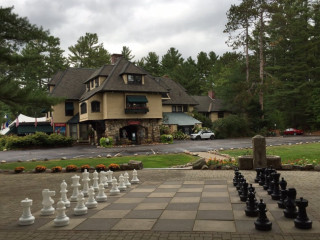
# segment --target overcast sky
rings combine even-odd
[[[67,56],[69,46],[76,44],[80,36],[84,36],[86,32],[97,33],[99,40],[110,53],[121,53],[122,46],[128,46],[135,56],[134,60],[140,59],[152,51],[157,53],[160,57],[165,54],[170,47],[177,48],[184,58],[191,56],[194,60],[200,51],[208,52],[213,51],[219,55],[232,50],[225,43],[228,35],[223,33],[224,28],[227,21],[226,14],[231,4],[239,4],[239,0],[0,0],[2,7],[14,6],[14,12],[21,17],[27,17],[31,23],[41,26],[54,36],[60,38],[62,48]]]

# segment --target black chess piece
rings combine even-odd
[[[249,185],[251,185],[248,189],[249,191],[247,200],[246,205],[245,212],[246,216],[253,217],[257,217],[259,213],[258,208],[258,204],[255,197],[254,188],[250,187],[253,185],[251,184]]]
[[[248,188],[248,192],[252,191],[255,195],[256,192],[255,191],[255,186],[254,188],[252,184],[250,184]]]
[[[312,227],[312,222],[308,217],[306,211],[306,207],[308,206],[308,202],[305,198],[304,200],[302,197],[298,200],[298,199],[295,201],[298,208],[299,209],[297,218],[294,219],[294,223],[296,228],[303,229],[311,229]]]
[[[247,201],[248,193],[248,184],[249,183],[245,182],[243,184],[242,190],[240,195],[240,199],[242,202],[246,202]]]
[[[273,185],[273,191],[271,195],[272,199],[274,200],[278,200],[280,199],[280,195],[279,184],[280,173],[276,173],[274,174]]]
[[[284,209],[285,207],[285,200],[287,197],[287,191],[286,189],[287,183],[282,176],[282,180],[279,182],[280,188],[281,186],[280,195],[280,200],[276,203],[278,203],[278,207]]]
[[[254,180],[255,183],[259,183],[260,179],[260,173],[262,169],[261,168],[257,168],[255,169],[256,171],[256,178]]]
[[[277,172],[275,171],[274,171],[270,173],[271,179],[270,177],[269,187],[267,191],[269,196],[270,195],[273,193],[274,185],[274,174]]]
[[[263,188],[264,190],[268,190],[268,189],[270,185],[270,180],[271,182],[270,178],[271,180],[271,175],[270,175],[272,171],[272,169],[268,168],[266,168],[265,173],[265,185],[264,183]]]
[[[238,194],[240,198],[241,193],[242,195],[243,190],[243,186],[246,182],[246,179],[243,178],[240,184],[240,189],[239,187]]]
[[[295,201],[296,199],[296,189],[294,188],[289,188],[287,191],[287,197],[285,201],[285,205],[284,216],[287,218],[296,218],[298,214]]]
[[[240,174],[239,170],[236,168],[234,173],[235,175],[233,179],[233,186],[236,186],[238,183],[239,174]]]
[[[265,184],[265,172],[266,168],[262,168],[260,175],[260,178],[259,185],[262,186]]]
[[[256,230],[266,231],[270,231],[272,228],[272,222],[270,222],[266,215],[267,210],[266,209],[266,204],[262,201],[264,200],[260,199],[260,203],[258,205],[259,212],[259,216],[255,222],[254,222]]]
[[[242,181],[244,177],[243,176],[240,172],[238,176],[238,181],[236,187],[236,188],[238,191],[241,187]]]

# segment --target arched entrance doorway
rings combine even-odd
[[[140,125],[129,125],[119,129],[120,140],[128,140],[132,142],[130,143],[136,144],[140,144],[143,142],[147,135],[147,129]]]

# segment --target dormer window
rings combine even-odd
[[[86,90],[87,92],[90,91],[90,83],[87,83],[86,86]]]
[[[142,83],[142,75],[136,75],[128,74],[128,84],[132,84],[141,85]]]
[[[95,87],[98,87],[99,85],[99,79],[95,79]]]

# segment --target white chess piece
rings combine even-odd
[[[68,193],[67,187],[67,183],[65,181],[64,179],[60,186],[61,188],[60,192],[61,194],[61,199],[64,203],[66,208],[67,207],[70,207],[70,202],[67,197],[67,191]]]
[[[118,189],[121,191],[126,191],[126,187],[127,188],[125,184],[123,175],[121,174],[119,177],[119,184]]]
[[[77,202],[77,204],[75,208],[74,209],[74,215],[83,215],[87,213],[88,208],[86,207],[84,202],[85,202],[84,196],[82,192],[80,191],[78,195]]]
[[[97,202],[103,202],[107,201],[107,196],[104,191],[105,189],[104,190],[104,185],[105,184],[101,183],[99,185],[99,190],[98,194],[96,198]]]
[[[52,205],[54,204],[54,200],[50,197],[55,196],[55,191],[51,191],[48,189],[44,189],[42,192],[43,199],[42,203],[43,207],[41,210],[41,215],[53,215],[55,211],[55,210]]]
[[[99,185],[98,183],[99,179],[99,175],[97,171],[95,170],[93,174],[93,187],[95,192],[97,192],[99,189]]]
[[[110,195],[116,195],[120,193],[120,189],[119,191],[118,186],[117,180],[118,179],[114,178],[112,180],[112,189],[110,191]]]
[[[84,195],[84,196],[88,196],[89,182],[90,182],[89,173],[86,168],[85,170],[84,168],[84,172],[82,174],[83,189],[82,191]]]
[[[108,184],[106,174],[108,173],[104,171],[100,171],[100,183],[103,183],[104,184],[104,188],[108,188]]]
[[[139,180],[137,176],[137,172],[134,168],[132,175],[133,175],[133,177],[131,181],[132,184],[138,184],[139,182]]]
[[[61,199],[57,204],[57,215],[55,219],[54,220],[54,225],[57,226],[65,226],[69,224],[69,218],[65,213],[66,208],[64,203]]]
[[[108,184],[112,184],[112,181],[113,177],[112,179],[113,171],[109,170],[107,172],[107,182]]]
[[[129,180],[129,176],[128,172],[125,172],[124,175],[124,182],[127,188],[130,188],[131,186],[131,184]]]
[[[72,183],[71,187],[73,188],[73,192],[71,198],[70,196],[70,200],[73,202],[76,202],[77,200],[77,199],[79,192],[79,187],[81,186],[79,182],[80,178],[81,177],[77,175],[73,175],[75,176],[71,177],[72,181]]]
[[[35,218],[31,213],[31,208],[30,210],[33,201],[30,199],[27,198],[21,201],[21,206],[23,207],[23,211],[22,215],[19,219],[19,225],[30,225],[34,223],[35,219]]]
[[[88,191],[88,199],[85,205],[87,205],[85,206],[89,209],[97,207],[97,203],[98,204],[94,197],[95,195],[95,193],[93,187],[90,187]]]

